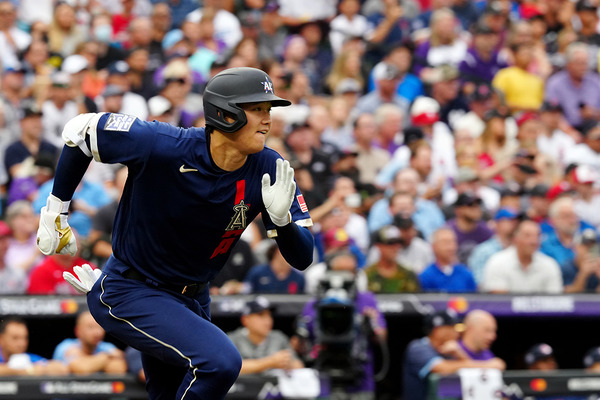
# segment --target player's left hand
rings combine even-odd
[[[50,193],[46,206],[41,208],[39,227],[37,233],[37,246],[44,255],[61,254],[67,254],[74,256],[77,252],[77,247],[76,238],[71,229],[67,220],[68,202],[64,202]]]
[[[75,266],[74,271],[77,276],[77,279],[74,275],[67,271],[63,272],[63,277],[74,289],[83,294],[87,294],[91,290],[97,279],[101,276],[102,272],[98,269],[92,269],[89,264],[84,264],[81,266]]]
[[[263,202],[271,220],[276,226],[283,227],[291,222],[290,210],[294,197],[296,188],[296,184],[294,180],[294,170],[290,166],[288,160],[277,159],[276,164],[276,182],[271,186],[270,174],[265,173],[262,178],[262,194]]]

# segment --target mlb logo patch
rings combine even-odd
[[[304,199],[302,194],[301,194],[297,196],[297,198],[301,211],[305,213],[308,212],[308,208],[306,203]]]

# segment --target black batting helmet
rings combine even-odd
[[[239,105],[245,103],[271,102],[271,106],[287,106],[292,103],[275,95],[273,91],[273,82],[265,72],[255,68],[243,67],[226,69],[216,75],[208,82],[203,96],[204,110],[207,126],[211,126],[223,132],[230,133],[237,131],[247,123],[245,112]],[[231,116],[235,122],[229,122],[225,119],[226,115]]]

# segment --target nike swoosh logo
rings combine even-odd
[[[184,164],[179,168],[179,172],[181,173],[192,172],[197,172],[198,170],[199,169],[189,168],[185,168],[185,164]]]

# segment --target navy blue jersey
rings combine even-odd
[[[204,128],[183,129],[165,123],[142,121],[128,115],[106,114],[100,117],[96,129],[90,131],[90,143],[95,160],[106,163],[122,163],[128,166],[129,176],[115,218],[113,233],[113,256],[159,282],[173,284],[187,284],[191,282],[206,282],[212,280],[223,266],[231,250],[248,224],[261,212],[264,223],[271,236],[276,236],[276,227],[270,220],[262,202],[261,185],[262,175],[267,172],[271,175],[271,182],[275,181],[276,158],[282,158],[277,152],[267,147],[258,153],[250,155],[243,167],[231,172],[220,169],[212,161]],[[302,226],[312,226],[312,221],[299,189],[290,210],[293,221]]]

